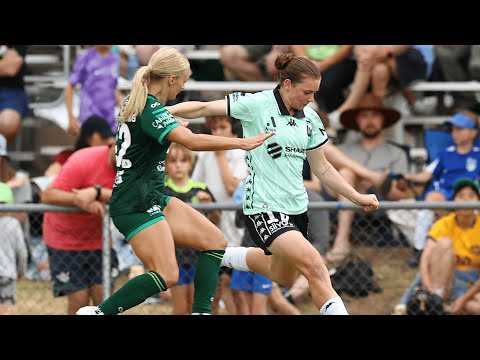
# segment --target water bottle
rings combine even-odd
[[[232,196],[234,202],[238,204],[242,204],[243,202],[244,193],[245,187],[245,181],[243,180],[241,181],[240,181],[237,187]]]

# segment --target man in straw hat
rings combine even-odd
[[[391,126],[399,120],[401,115],[397,110],[384,107],[381,100],[372,94],[365,94],[357,107],[349,109],[341,113],[340,120],[344,127],[360,132],[360,138],[355,141],[339,145],[339,149],[372,171],[384,172],[405,173],[408,168],[408,160],[406,152],[400,147],[387,142],[383,134],[383,130]],[[350,233],[354,216],[354,210],[343,210],[338,212],[338,220],[337,233],[332,246],[325,256],[326,260],[330,263],[338,263],[346,259],[350,253]],[[377,190],[371,180],[361,179],[348,167],[341,167],[338,172],[358,191],[365,193]],[[346,201],[345,197],[330,192],[331,195],[336,197],[338,201]]]

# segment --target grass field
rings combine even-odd
[[[343,294],[342,297],[349,312],[353,315],[382,315],[389,314],[398,300],[415,276],[415,270],[410,269],[404,265],[405,260],[409,258],[411,250],[407,248],[390,248],[356,247],[354,252],[370,262],[375,274],[375,280],[383,291],[379,293],[372,293],[363,298],[353,298]],[[59,315],[66,314],[66,297],[53,298],[50,282],[22,280],[18,283],[17,292],[17,302],[14,314],[25,315]],[[143,304],[125,312],[124,315],[149,315],[170,314],[169,302],[157,304]],[[308,297],[298,305],[302,313],[308,315],[318,315],[318,311]],[[116,282],[116,286],[121,285],[125,278],[121,278]]]

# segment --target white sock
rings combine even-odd
[[[222,259],[221,266],[225,266],[231,268],[241,271],[250,271],[246,260],[247,252],[249,248],[245,247],[226,247],[224,255]]]
[[[430,228],[433,223],[435,215],[434,211],[427,209],[419,210],[417,220],[415,231],[414,240],[414,248],[418,250],[423,250]]]
[[[342,300],[339,296],[338,296],[329,300],[321,307],[320,312],[321,315],[349,315]]]

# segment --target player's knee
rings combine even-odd
[[[306,278],[314,279],[318,279],[322,280],[326,277],[329,277],[328,269],[324,263],[323,262],[320,256],[316,257],[311,261],[303,265],[305,269],[303,274],[307,274]]]
[[[227,241],[223,233],[217,228],[214,229],[216,230],[203,234],[205,237],[204,241],[202,241],[202,249],[200,250],[224,250],[227,246]]]

